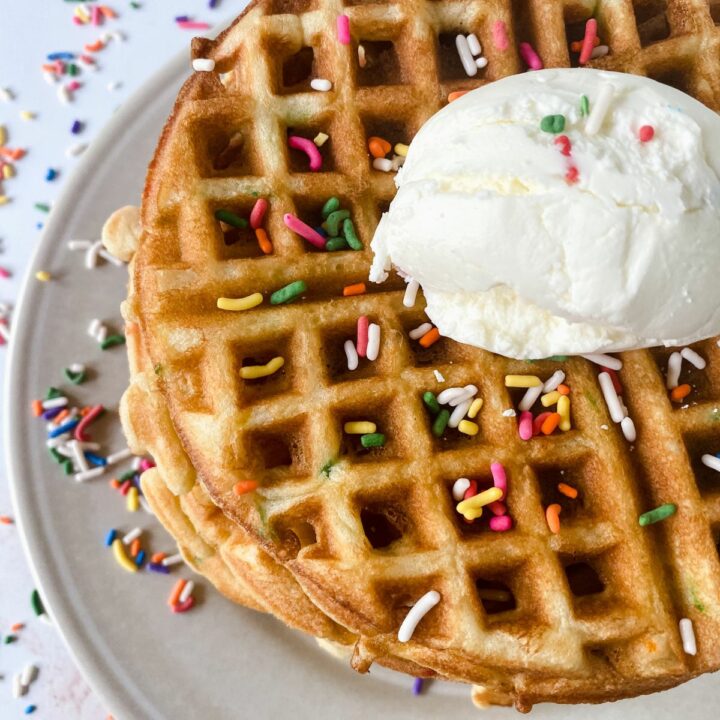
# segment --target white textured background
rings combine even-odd
[[[214,10],[208,8],[208,0],[143,0],[139,9],[132,9],[128,0],[103,0],[120,16],[100,27],[74,25],[71,20],[76,3],[63,0],[27,0],[20,2],[0,1],[0,88],[9,88],[15,97],[11,102],[0,101],[0,124],[8,130],[8,146],[27,149],[27,156],[16,163],[17,177],[4,182],[0,193],[9,196],[10,202],[0,208],[0,264],[14,275],[9,279],[0,278],[0,302],[14,303],[25,268],[42,232],[37,227],[47,216],[34,208],[35,203],[52,203],[77,161],[64,155],[67,146],[90,142],[115,110],[158,67],[188,46],[194,32],[178,28],[173,19],[182,14],[214,25],[234,16],[246,4],[245,0],[220,0]],[[31,717],[46,720],[103,720],[107,712],[80,676],[54,628],[34,618],[29,599],[34,585],[14,526],[0,525],[0,636],[5,637],[14,622],[26,623],[15,644],[0,644],[0,720],[25,717],[23,708],[33,703],[38,709]],[[81,52],[84,44],[94,42],[103,31],[121,30],[128,38],[122,44],[111,41],[106,48],[95,54],[99,70],[95,73],[84,72],[77,79],[84,84],[71,104],[61,105],[56,96],[56,87],[46,84],[39,69],[48,53],[55,51]],[[18,700],[11,698],[11,676],[29,662],[35,663],[41,670],[28,695]],[[0,515],[12,515],[4,465],[0,462]],[[76,118],[86,125],[81,135],[72,135],[69,129]],[[44,177],[50,166],[60,172],[56,180],[48,183]],[[19,113],[26,110],[38,114],[35,120],[23,121]],[[0,374],[4,374],[6,349],[0,345]],[[108,90],[108,83],[121,83],[117,90]]]

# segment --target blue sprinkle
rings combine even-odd
[[[79,120],[75,119],[71,127],[71,133],[74,134],[79,134],[84,128],[83,123]]]
[[[95,465],[98,466],[104,466],[108,464],[106,459],[91,452],[85,451],[84,454],[85,458]]]
[[[720,452],[719,452],[715,454],[715,457],[719,459],[720,459]]]
[[[52,181],[56,178],[58,173],[55,169],[51,168],[50,167],[47,171],[45,178],[46,181]]]
[[[135,563],[138,567],[142,567],[146,554],[144,550],[141,550],[138,554],[135,560]]]
[[[209,8],[212,9],[216,8],[219,0],[209,0],[208,5]]]
[[[36,706],[31,704],[31,705],[26,706],[24,710],[24,714],[28,715],[34,713],[37,708],[36,707]]]
[[[328,238],[328,233],[321,227],[319,226],[314,228],[317,233],[319,234],[323,237]]]
[[[74,418],[52,430],[48,432],[48,438],[54,438],[75,428],[79,424],[80,420]]]
[[[38,222],[37,224],[36,222],[36,227],[39,231],[40,230],[43,228],[43,224],[42,222]]]
[[[47,59],[50,61],[61,60],[71,60],[75,58],[75,54],[70,52],[55,52],[47,55]]]
[[[413,695],[417,696],[422,693],[423,687],[424,682],[422,678],[416,677],[413,682],[413,686],[412,689]]]
[[[166,574],[170,574],[170,568],[166,567],[159,563],[154,563],[150,562],[147,567],[150,571]]]
[[[112,528],[108,532],[105,538],[105,546],[110,547],[116,538],[117,534],[116,529]]]

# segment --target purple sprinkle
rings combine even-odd
[[[75,120],[72,125],[71,128],[71,133],[74,134],[79,134],[83,129],[83,125],[80,120]]]
[[[208,5],[209,8],[212,9],[216,8],[219,0],[209,0]]]
[[[147,566],[150,571],[166,574],[170,574],[170,568],[166,567],[159,563],[154,563],[150,562]]]
[[[50,420],[59,415],[64,408],[51,408],[43,412],[41,417],[46,420]]]
[[[176,22],[187,22],[191,19],[190,18],[189,16],[184,15],[182,16],[176,16],[175,19]]]
[[[413,683],[413,687],[412,689],[413,695],[417,696],[421,694],[423,689],[424,680],[419,677],[415,677]]]

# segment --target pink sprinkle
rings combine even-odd
[[[73,16],[72,18],[72,22],[77,25],[81,25],[85,23],[77,16]]]
[[[5,268],[1,266],[0,267],[0,278],[7,278],[11,277],[11,273]]]
[[[56,74],[65,74],[66,70],[66,66],[64,62],[62,60],[58,60],[54,62],[55,66],[55,70]]]
[[[257,229],[262,227],[263,222],[268,206],[267,200],[263,198],[258,198],[253,207],[250,216],[250,224],[252,229]]]
[[[496,48],[501,51],[505,51],[509,46],[509,41],[505,22],[501,20],[496,20],[492,26],[492,34],[493,42]]]
[[[209,23],[194,21],[178,21],[177,24],[181,29],[196,30],[202,30],[209,29],[210,27]]]
[[[507,492],[507,482],[506,473],[503,465],[497,462],[491,462],[490,468],[493,479],[494,486],[502,490],[502,495],[500,499],[505,499]]]
[[[290,136],[288,139],[288,143],[289,147],[303,152],[308,156],[309,162],[309,167],[312,172],[316,172],[320,170],[322,166],[322,157],[316,145],[309,139],[298,136]]]
[[[94,26],[100,25],[101,20],[101,16],[100,9],[96,6],[92,6],[91,11],[91,21]]]
[[[519,51],[523,60],[530,70],[538,70],[543,69],[543,62],[529,43],[523,42],[519,44]]]
[[[500,501],[496,501],[489,504],[488,507],[493,514],[497,516],[501,516],[507,514],[507,507],[504,502]]]
[[[495,516],[491,518],[489,522],[489,526],[492,531],[499,532],[504,532],[510,530],[512,527],[512,520],[509,515],[505,515],[501,516]]]
[[[366,357],[367,352],[369,320],[367,316],[359,316],[357,323],[357,341],[356,346],[358,357]]]
[[[95,61],[93,57],[89,55],[85,54],[81,55],[80,56],[80,60],[81,60],[85,63],[91,64],[95,64]]]
[[[525,441],[529,440],[533,435],[533,420],[532,413],[528,411],[523,411],[520,415],[518,429],[520,438]]]
[[[586,23],[584,36],[579,59],[579,64],[582,65],[586,64],[591,58],[592,52],[595,46],[594,44],[597,36],[597,22],[594,18],[590,18]]]
[[[283,216],[284,223],[287,227],[302,237],[313,245],[324,250],[326,245],[326,239],[317,232],[302,221],[293,214],[288,213]]]
[[[548,411],[539,414],[533,421],[532,435],[535,436],[539,435],[541,431],[541,427],[547,417],[549,417],[552,413]]]
[[[647,125],[643,125],[639,130],[639,140],[644,143],[650,141],[654,136],[654,130],[653,126]]]
[[[350,21],[348,16],[344,14],[338,16],[337,21],[337,33],[339,42],[344,45],[348,45],[351,43],[350,26]]]
[[[155,462],[147,458],[143,458],[140,463],[140,472],[144,472],[149,469],[155,467]]]
[[[570,156],[571,152],[571,143],[569,138],[565,135],[560,135],[555,138],[554,143],[557,145],[561,146],[560,149],[562,156]]]
[[[81,82],[74,80],[67,84],[67,89],[71,92],[78,90],[81,86]]]

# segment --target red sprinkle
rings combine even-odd
[[[570,157],[571,151],[571,144],[570,140],[567,135],[560,135],[555,138],[554,143],[560,146],[561,155]]]
[[[14,520],[10,517],[5,515],[1,515],[3,516],[0,516],[0,522],[1,524],[10,525],[14,523]]]
[[[581,51],[580,50],[579,64],[584,65],[590,60],[592,52],[594,48],[594,42],[597,36],[597,22],[594,18],[590,18],[586,23],[585,30]]]
[[[120,487],[119,490],[122,495],[125,496],[127,495],[132,484],[130,479],[129,479],[125,481],[124,481]]]
[[[468,488],[465,492],[463,496],[463,500],[465,500],[476,495],[478,491],[477,486],[477,480],[470,480],[470,484]]]
[[[84,442],[90,439],[85,435],[85,431],[90,424],[103,412],[104,408],[102,404],[99,404],[92,407],[88,413],[86,414],[75,428],[74,433],[74,437],[76,441]]]
[[[5,268],[1,266],[0,267],[0,278],[7,278],[11,277],[11,275],[10,271]]]
[[[500,501],[496,501],[489,504],[488,506],[493,515],[500,516],[507,514],[507,507],[504,502]]]
[[[539,414],[533,421],[533,436],[539,435],[541,431],[541,428],[545,421],[552,413],[548,411]]]
[[[566,181],[570,184],[575,184],[578,180],[579,172],[576,166],[571,166],[567,171],[565,177]]]
[[[649,141],[653,139],[654,135],[654,127],[649,125],[645,125],[640,128],[638,134],[639,140],[644,143]]]
[[[261,227],[268,207],[268,203],[266,199],[262,198],[258,198],[254,205],[250,214],[250,224],[252,229],[257,229]]]
[[[616,371],[605,367],[601,367],[602,371],[608,373],[611,379],[613,386],[615,390],[618,395],[623,395],[623,388],[618,375]]]
[[[366,357],[367,351],[369,322],[368,317],[363,315],[358,318],[357,325],[357,341],[356,345],[357,351],[359,357]]]
[[[185,602],[172,605],[171,608],[173,613],[180,614],[178,613],[183,613],[191,609],[194,605],[194,597],[191,595]]]

